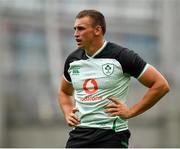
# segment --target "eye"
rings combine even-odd
[[[79,30],[84,30],[86,28],[79,26],[81,27],[76,28]]]
[[[78,27],[74,27],[75,32],[76,30],[80,31],[85,30],[85,27],[81,26],[76,26]]]

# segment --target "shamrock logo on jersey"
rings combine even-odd
[[[103,73],[108,76],[109,76],[113,73],[114,69],[114,65],[109,63],[105,64],[102,66]]]

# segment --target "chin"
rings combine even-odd
[[[77,45],[78,48],[83,48],[83,46],[81,45]]]

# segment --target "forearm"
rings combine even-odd
[[[65,118],[69,113],[71,113],[73,108],[74,108],[73,96],[66,95],[66,94],[61,91],[59,91],[58,95],[58,99],[59,105],[64,114]]]
[[[79,124],[80,120],[76,115],[75,113],[79,110],[76,108],[75,107],[73,97],[74,89],[71,83],[67,82],[64,78],[63,76],[61,80],[61,85],[58,90],[58,100],[60,107],[62,110],[64,114],[65,119],[68,125],[70,126],[74,126],[78,124]]]
[[[79,110],[76,107],[75,109],[73,98],[73,96],[65,94],[66,93],[60,92],[59,95],[59,104],[64,114],[65,119],[68,125],[70,126],[74,126],[79,124],[80,122],[80,120],[76,115],[75,113]]]
[[[148,90],[145,94],[143,98],[138,102],[130,108],[129,118],[131,118],[143,113],[149,109],[159,101],[169,90],[169,88],[167,84],[166,83],[162,84],[157,82],[158,83],[156,83],[150,88]]]

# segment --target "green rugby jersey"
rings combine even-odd
[[[81,49],[76,50],[68,56],[65,62],[64,71],[64,76],[67,81],[73,85],[75,91],[74,95],[76,106],[79,110],[77,113],[80,119],[80,124],[77,126],[84,127],[88,127],[108,129],[113,129],[116,131],[120,131],[128,129],[128,124],[127,120],[125,120],[118,116],[111,117],[106,113],[104,111],[104,106],[111,102],[107,97],[114,96],[123,102],[126,102],[128,91],[129,82],[131,77],[139,78],[146,69],[147,63],[133,51],[110,42],[104,42],[103,46],[91,57],[86,54],[85,50]]]

